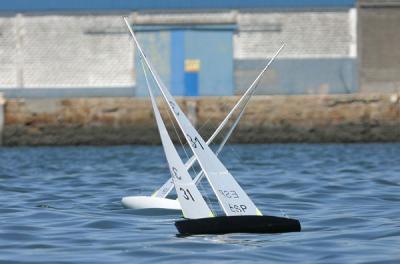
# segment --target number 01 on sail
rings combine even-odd
[[[193,126],[163,83],[145,55],[127,19],[124,19],[138,50],[144,73],[154,113],[165,154],[170,170],[171,176],[185,220],[177,220],[175,224],[179,232],[184,235],[197,234],[249,233],[269,233],[292,232],[301,231],[299,220],[272,216],[263,216],[261,212],[208,145]],[[152,79],[162,96],[179,128],[184,136],[194,156],[218,200],[225,215],[216,217],[198,189],[187,168],[178,153],[169,135],[156,103],[146,71],[149,71]],[[254,82],[255,85],[283,47],[283,44]]]

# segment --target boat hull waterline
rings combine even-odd
[[[214,217],[197,219],[188,219],[176,221],[175,225],[181,235],[215,234],[240,233],[276,233],[297,232],[301,232],[301,226],[299,220],[273,216],[218,216]]]

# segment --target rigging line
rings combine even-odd
[[[225,136],[220,144],[223,146],[228,140],[233,132],[239,121],[244,113],[246,107],[252,97],[255,92],[255,91],[259,84],[259,81],[254,84],[255,88],[250,94],[243,96],[247,98],[240,104],[244,104],[243,108],[239,111],[238,116],[235,121],[231,126],[231,128],[227,131],[226,135],[228,136]],[[208,198],[208,194],[206,192],[206,196],[205,196],[209,205],[212,206],[212,204]],[[218,157],[218,155],[222,149],[221,146],[218,148],[217,149],[216,154]],[[200,182],[200,186],[202,184],[200,180],[200,178],[205,174],[201,174],[197,182]],[[210,208],[211,211],[215,210],[212,208]],[[234,154],[236,154],[236,151],[234,151]],[[214,142],[211,143],[214,144]],[[231,145],[230,148],[232,148]],[[197,174],[196,177],[197,179]]]
[[[205,185],[208,184],[209,186],[209,182],[207,180],[205,184],[204,181],[197,181],[196,180],[197,185],[201,190],[206,201],[209,206],[210,209],[215,216],[217,215],[215,207],[215,204],[211,202],[210,193],[206,190]],[[216,146],[216,140],[212,140],[208,145],[211,147],[212,146]],[[199,173],[202,173],[204,176],[204,173],[201,169]],[[209,117],[207,121],[211,120],[211,117]],[[200,129],[204,127],[205,124],[203,124]],[[198,173],[196,172],[195,176],[197,177]],[[215,149],[213,149],[213,152],[215,152]],[[196,166],[192,166],[193,169]],[[211,128],[214,130],[214,127]],[[220,136],[222,135],[218,135],[218,137]]]
[[[171,115],[170,111],[167,111],[167,115],[174,129],[174,131],[177,136],[180,143],[183,148],[185,154],[188,159],[190,158],[181,139],[178,131],[177,130]],[[207,203],[209,206],[209,208],[214,215],[216,215],[215,210],[213,207],[213,205],[210,200],[207,193],[204,189],[204,186],[200,186],[200,187],[205,194],[205,198]],[[196,168],[195,170],[195,166],[191,166],[191,170],[193,171],[194,175],[196,175],[198,174]],[[144,71],[145,71],[144,65],[142,60],[141,59],[142,66]],[[153,86],[155,81],[152,78],[152,80]],[[148,80],[147,78],[147,74],[145,73],[146,80]]]
[[[153,69],[151,65],[148,61],[134,33],[132,28],[129,23],[126,16],[123,18],[127,26],[135,44],[142,57],[153,77],[155,82],[156,82],[158,87],[166,100],[166,96],[164,91],[165,87],[161,80],[159,78],[157,74]],[[253,89],[255,84],[261,77],[279,54],[286,44],[284,42],[278,50],[268,62],[263,69],[244,94],[245,95],[249,94]],[[224,126],[229,119],[233,112],[237,107],[238,104],[243,101],[243,96],[228,114],[218,128],[214,133],[206,142],[211,142],[214,138]],[[172,111],[171,107],[170,108]]]
[[[218,215],[216,213],[216,209],[215,211],[214,205],[211,201],[209,197],[209,192],[206,191],[203,185],[203,182],[199,182],[201,183],[197,185],[200,186],[201,189],[204,195],[202,196],[205,197],[205,198],[210,210],[212,211],[213,215],[217,216],[215,215]]]
[[[231,126],[220,144],[215,153],[218,157],[218,155],[221,151],[223,147],[229,139],[234,130],[237,126],[240,121],[240,120],[244,113],[246,107],[255,91],[256,90],[254,90],[249,94],[242,96],[247,98],[243,101],[238,104],[244,104],[239,113],[238,116],[234,122]],[[203,173],[197,176],[196,177],[196,182],[199,182],[202,178],[204,175]],[[255,84],[258,85],[258,83]]]
[[[175,134],[176,134],[178,139],[180,143],[183,148],[185,154],[188,159],[190,158],[186,150],[184,145],[183,145],[179,134],[172,119],[170,111],[167,110],[167,115],[174,129]],[[207,194],[204,190],[203,186],[200,186],[202,190],[206,195],[205,194],[206,201],[209,206],[209,208],[214,215],[216,215],[215,211],[209,198]],[[197,172],[193,165],[192,167],[191,165],[191,170],[193,171],[194,175],[197,175]],[[144,71],[145,71],[145,68],[142,60],[141,59],[142,66]],[[147,82],[148,82],[148,78],[146,73],[144,73]],[[154,84],[154,80],[152,80],[153,86]]]
[[[243,109],[239,114],[240,116],[243,115],[244,111],[243,111],[246,107],[246,106],[250,101],[253,97],[253,95],[257,89],[263,77],[263,75],[255,84],[255,89],[248,95],[246,95],[250,98],[246,101],[245,99]],[[237,152],[232,146],[229,146],[229,147],[234,155],[236,156],[236,159],[240,161],[241,159],[240,155]],[[227,139],[222,143],[226,143]],[[237,118],[238,121],[241,118]],[[227,133],[231,133],[230,131]]]
[[[201,134],[201,132],[211,120],[212,118],[210,114],[211,113],[208,113],[206,121],[200,125],[201,126],[197,129],[200,134]],[[222,102],[222,108],[228,108],[229,106],[227,102]],[[216,145],[215,141],[213,141],[209,143],[212,143],[210,144]],[[183,142],[183,145],[185,146],[189,143],[187,142]],[[213,128],[216,127],[215,128],[219,127],[216,125],[214,126],[213,127]],[[221,137],[221,135],[218,135],[218,137]],[[213,129],[213,130],[214,131],[217,129]]]
[[[188,154],[184,144],[182,141],[178,131],[174,123],[174,120],[172,119],[170,111],[169,112],[167,108],[167,114],[170,121],[171,122],[174,129],[175,133],[177,136],[181,146],[182,146],[184,152],[187,159],[191,159],[190,158],[189,154]],[[194,171],[195,174],[197,172],[193,169]],[[191,167],[193,168],[193,166]],[[165,105],[165,102],[164,103]]]
[[[235,157],[238,160],[236,161],[240,161],[240,156],[238,152],[237,154],[237,151],[233,148],[231,144],[226,144],[232,152],[231,152]],[[243,111],[242,111],[237,115],[242,115],[243,113]],[[224,141],[226,142],[221,142],[225,144],[228,140],[228,138]],[[225,133],[233,133],[233,130],[232,132],[228,131]],[[253,95],[247,95],[250,97]],[[243,110],[245,108],[244,106]],[[229,139],[231,138],[230,136]],[[248,101],[247,102],[248,104]]]
[[[211,201],[209,192],[206,189],[204,185],[205,184],[203,180],[203,182],[196,181],[197,186],[200,188],[207,203],[209,207],[209,208],[215,216],[217,215],[216,211],[215,206]],[[195,177],[201,173],[204,174],[204,173],[200,167],[200,170],[198,174],[196,169],[194,165],[190,167],[195,171]],[[208,145],[215,144],[214,142],[210,142],[210,144]],[[208,181],[204,181],[208,184],[209,186],[209,182]],[[196,159],[195,163],[198,163]],[[196,179],[194,178],[193,180],[195,181]]]
[[[126,19],[126,17],[124,17],[124,20],[128,27],[131,33],[136,44],[136,47],[139,49],[140,53],[140,58],[142,65],[144,71],[145,69],[143,61],[144,62],[145,62],[148,67],[148,69],[152,74],[153,72],[151,66],[149,65],[143,52],[139,44],[134,36],[134,34],[128,23]],[[186,151],[185,147],[182,142],[180,138],[174,123],[172,121],[171,115],[169,111],[167,111],[169,119],[170,119],[173,126],[174,130],[177,135],[179,141],[188,159],[190,159],[190,158]],[[160,86],[160,84],[158,80],[153,73],[152,76],[153,86],[155,82],[158,85],[156,86]],[[146,77],[147,76],[146,72],[145,75]],[[146,80],[148,80],[147,77],[146,78]]]
[[[187,153],[185,149],[185,147],[184,147],[178,132],[173,121],[172,120],[171,115],[170,117],[170,112],[168,110],[167,108],[167,110],[168,116],[171,122],[174,129],[174,131],[177,136],[178,140],[182,146],[185,153],[188,159],[190,158]],[[145,69],[143,61],[141,56],[140,55],[140,59],[144,73],[144,75],[146,79],[147,82],[148,80],[148,78],[146,73],[146,69]],[[151,79],[152,80],[152,84],[154,85],[154,81],[155,80]]]
[[[167,115],[169,119],[171,124],[172,124],[174,131],[177,137],[179,142],[182,147],[187,159],[191,158],[190,157],[187,152],[184,144],[182,141],[181,136],[180,136],[178,131],[173,120],[171,116],[171,114],[168,108],[167,109]],[[164,103],[165,105],[165,102]]]
[[[244,109],[251,99],[256,89],[258,88],[260,81],[263,78],[259,78],[261,79],[255,84],[255,88],[252,92],[251,94],[247,95],[249,98],[249,99],[246,103],[245,101],[245,106],[242,108]],[[240,155],[231,145],[228,145],[236,159],[239,161],[241,160]],[[238,114],[241,115],[242,115],[244,111],[243,110]],[[248,165],[244,164],[247,168],[248,170]],[[227,139],[224,143],[226,143]],[[231,134],[233,132],[232,130]],[[230,133],[229,131],[228,133]]]
[[[221,143],[223,146],[229,140],[234,129],[237,125],[242,116],[243,115],[247,105],[250,101],[255,92],[259,85],[260,81],[263,78],[261,77],[254,85],[255,89],[249,94],[244,96],[247,98],[240,104],[244,104],[241,110],[239,111],[238,116],[235,121],[230,128],[227,133],[228,136],[225,136],[222,142]],[[230,148],[237,157],[235,157],[239,160],[240,160],[238,153],[231,147],[233,146],[229,146]],[[221,148],[221,150],[217,150],[218,154],[222,149]]]
[[[178,129],[176,127],[173,119],[170,112],[167,106],[167,115],[169,119],[172,124],[174,131],[177,136],[179,142],[182,147],[184,152],[187,159],[188,161],[191,157],[190,155],[189,157],[188,151],[187,151],[184,143],[183,143],[178,131]],[[191,166],[192,173],[195,175],[197,175],[197,170],[193,167],[195,166]],[[153,85],[155,81],[153,79]],[[166,102],[162,102],[165,104],[166,104]]]
[[[210,122],[211,118],[210,112],[209,114],[208,112],[207,120],[200,126],[198,130],[199,132]],[[222,102],[222,108],[224,109],[228,108],[228,112],[230,108],[231,110],[231,108],[228,104],[227,102]]]
[[[201,123],[201,126],[197,129],[200,135],[201,134],[203,133],[201,133],[202,131],[210,121],[211,119],[211,117],[209,113],[207,119],[202,125]],[[213,131],[215,131],[217,127],[217,125],[214,125],[213,127]],[[209,145],[211,144],[214,145],[216,144],[214,139]],[[185,146],[188,145],[188,142],[183,142],[184,147]],[[216,136],[218,137],[222,136],[220,135]],[[225,105],[227,105],[226,102]]]
[[[208,114],[207,120],[202,124],[201,125],[197,130],[198,130],[199,134],[203,134],[201,133],[202,131],[211,120],[211,116],[212,115]],[[213,130],[214,132],[217,127],[217,125],[213,125],[211,122],[211,125],[213,126]],[[213,144],[211,145],[216,145],[215,140],[214,140],[208,145]],[[184,147],[185,146],[188,145],[188,142],[183,142]],[[227,106],[227,103],[224,103],[224,107]],[[217,137],[221,137],[220,133]]]
[[[169,120],[172,124],[176,134],[181,145],[188,160],[190,159],[190,158],[186,150],[185,146],[182,142],[180,138],[179,134],[174,123],[173,119],[172,119],[170,111],[167,111]],[[216,215],[215,210],[208,196],[207,191],[206,193],[203,186],[200,186],[200,187],[205,195],[202,196],[206,198],[205,199],[209,207],[209,208],[214,215]],[[195,166],[192,166],[190,167],[195,177],[198,173],[196,169]]]

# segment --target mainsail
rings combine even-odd
[[[193,219],[209,217],[213,215],[210,209],[193,181],[181,159],[169,135],[161,116],[154,98],[147,76],[146,71],[142,61],[142,65],[146,80],[148,90],[150,95],[151,101],[157,124],[164,149],[176,190],[179,202],[181,205],[184,217]]]
[[[261,213],[245,192],[210,148],[192,125],[172,96],[161,82],[149,63],[128,22],[125,17],[125,22],[128,27],[138,49],[142,57],[153,77],[156,83],[158,88],[161,92],[180,128],[184,134],[187,141],[198,162],[206,176],[220,204],[226,215],[230,216],[245,215],[261,215]],[[283,47],[281,47],[264,70],[267,68]]]
[[[227,123],[237,109],[240,109],[237,117],[233,124],[224,137],[222,141],[217,149],[215,153],[217,157],[222,150],[225,144],[229,138],[239,122],[250,99],[255,92],[260,79],[273,60],[269,60],[267,64],[242,96],[224,119],[211,136],[205,144],[210,145],[211,143],[221,131]],[[151,196],[156,197],[164,198],[169,194],[173,188],[173,181],[171,177],[155,192]],[[188,170],[192,167],[196,160],[194,155],[185,163],[185,166]],[[194,179],[197,185],[201,180],[204,174],[201,170]],[[284,43],[278,51],[278,54],[284,46]]]

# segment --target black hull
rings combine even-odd
[[[297,232],[301,232],[301,226],[299,220],[280,217],[270,216],[217,216],[217,217],[194,219],[188,219],[176,221],[175,225],[181,235],[210,234],[242,233],[274,233]]]

